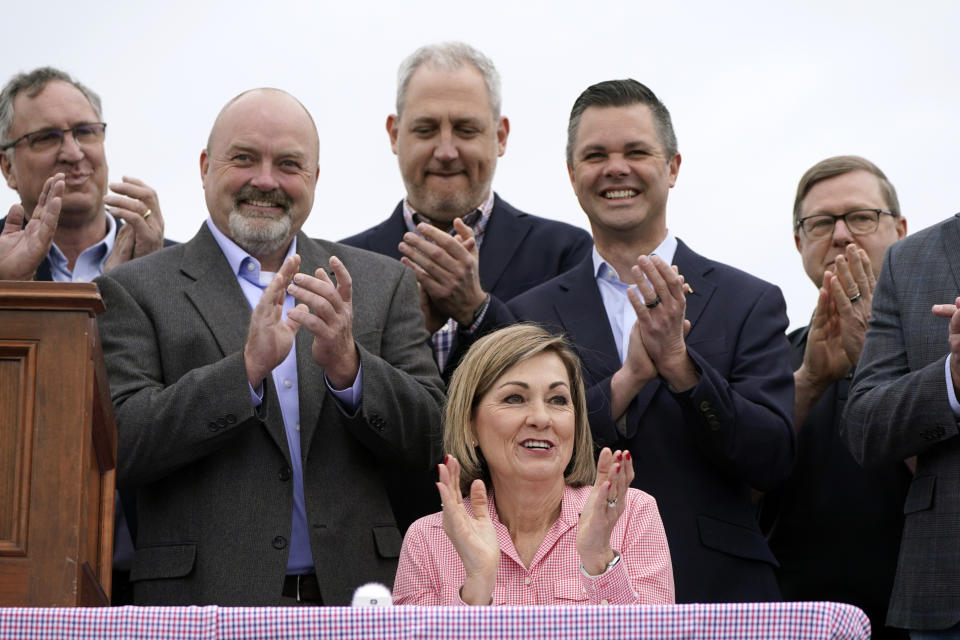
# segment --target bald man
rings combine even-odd
[[[327,241],[308,239],[300,230],[312,207],[318,172],[318,133],[309,112],[292,96],[276,89],[258,89],[236,96],[219,113],[199,162],[209,217],[189,243],[118,268],[97,280],[108,308],[100,324],[119,432],[119,483],[137,489],[140,533],[131,576],[137,605],[225,605],[348,604],[355,588],[372,580],[392,585],[401,539],[377,468],[387,463],[423,470],[438,456],[442,385],[433,362],[413,274],[391,259]]]

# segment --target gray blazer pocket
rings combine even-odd
[[[130,577],[130,581],[179,578],[185,577],[193,570],[196,556],[196,544],[172,544],[170,545],[156,546],[141,548],[136,550]]]
[[[932,506],[933,501],[936,477],[931,475],[916,476],[912,481],[908,490],[904,505],[904,514],[909,514],[928,509]]]
[[[398,558],[400,554],[402,543],[402,539],[398,527],[394,525],[387,525],[383,526],[374,526],[373,531],[374,539],[378,554],[384,558]]]
[[[697,519],[701,543],[706,547],[749,560],[763,561],[778,568],[779,564],[769,548],[763,536],[757,531],[743,526],[722,521],[707,516],[699,515]]]

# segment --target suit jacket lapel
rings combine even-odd
[[[678,238],[678,246],[674,258],[674,263],[678,268],[680,274],[684,276],[685,280],[693,289],[693,293],[687,295],[686,310],[686,319],[690,321],[692,334],[699,318],[706,307],[716,288],[716,287],[707,277],[713,268],[711,262],[693,251]]]
[[[602,299],[594,276],[592,259],[588,258],[561,278],[558,284],[560,291],[554,303],[554,308],[564,330],[576,344],[585,367],[594,382],[612,375],[621,365],[616,345]]]
[[[368,246],[369,250],[392,257],[399,260],[401,256],[398,246],[402,239],[403,235],[407,230],[403,215],[403,205],[402,200],[388,219],[378,229],[376,233],[372,233],[368,238]],[[325,262],[323,267],[328,267]]]
[[[515,214],[496,194],[492,213],[482,241],[480,253],[480,279],[486,291],[493,290],[511,262],[513,256],[529,232],[531,223]]]
[[[223,355],[241,352],[245,346],[250,317],[249,304],[219,246],[204,223],[194,238],[186,244],[180,271],[195,281],[185,288],[186,295],[206,323]],[[269,396],[269,403],[273,408],[266,422],[268,432],[285,456],[289,459],[289,452],[278,399],[270,375],[264,381],[264,394]]]
[[[943,250],[948,260],[953,277],[958,290],[960,290],[960,253],[957,249],[960,245],[960,213],[943,224],[941,228],[940,240],[943,244]]]
[[[301,455],[306,457],[313,437],[317,430],[322,405],[328,395],[322,369],[314,360],[312,354],[313,333],[302,327],[297,333],[295,346],[297,353],[301,450]],[[317,268],[324,268],[329,274],[329,262],[330,254],[318,243],[314,242],[301,232],[297,237],[297,251],[302,258],[300,271],[312,275]]]

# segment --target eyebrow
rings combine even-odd
[[[506,381],[499,386],[500,389],[512,385],[521,387],[525,389],[530,389],[530,385],[524,382],[520,381]],[[564,381],[556,381],[551,383],[548,388],[552,390],[553,389],[560,386],[569,387],[568,383]]]

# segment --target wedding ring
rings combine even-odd
[[[660,304],[662,300],[660,295],[657,295],[653,301],[648,302],[644,302],[645,307],[649,309],[653,309]]]
[[[848,298],[851,303],[855,303],[859,301],[862,297],[862,292],[858,290],[858,292],[853,296]]]
[[[142,216],[145,221],[152,213],[152,210],[148,208],[146,212]]]

